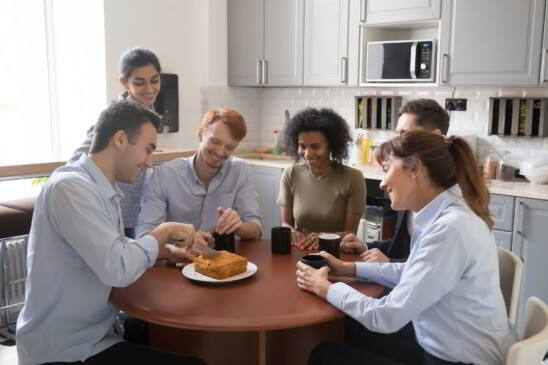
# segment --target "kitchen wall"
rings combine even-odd
[[[179,132],[159,135],[159,147],[194,149],[197,145],[196,129],[202,114],[202,89],[211,85],[226,84],[226,0],[117,0],[115,1],[104,1],[107,84],[107,100],[115,100],[121,89],[118,79],[118,58],[129,47],[142,46],[150,49],[158,55],[164,72],[179,74]]]
[[[258,128],[259,133],[253,132],[246,140],[246,149],[261,146],[272,146],[274,142],[274,130],[284,128],[284,111],[288,109],[291,115],[306,107],[324,107],[333,108],[345,118],[353,130],[355,118],[355,97],[362,95],[389,95],[402,96],[403,102],[416,98],[433,98],[443,105],[446,97],[468,98],[467,112],[450,112],[451,117],[449,134],[458,135],[477,135],[477,156],[480,161],[493,149],[498,152],[509,151],[513,159],[519,161],[535,155],[542,151],[548,152],[548,138],[509,137],[487,136],[488,129],[489,97],[513,96],[522,97],[548,97],[548,88],[497,88],[479,87],[475,88],[453,87],[357,88],[250,88],[210,87],[202,89],[204,106],[211,104],[218,105],[226,104],[238,108],[245,116],[254,131]],[[376,134],[380,139],[391,137],[391,132],[381,132]]]

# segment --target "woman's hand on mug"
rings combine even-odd
[[[318,249],[319,245],[319,233],[311,233],[307,235],[303,234],[303,233],[298,231],[294,231],[292,237],[292,244],[298,248],[304,250],[314,250]]]
[[[356,272],[356,266],[354,262],[346,262],[338,259],[332,255],[324,251],[320,251],[318,254],[323,257],[327,260],[327,264],[332,271],[333,275],[346,276],[355,276]]]
[[[298,287],[304,290],[311,292],[324,299],[326,299],[328,290],[331,284],[328,279],[328,275],[330,268],[326,266],[319,269],[315,269],[299,261],[297,264],[297,269],[296,273],[297,279],[297,283]]]
[[[354,254],[359,254],[367,251],[368,248],[366,244],[357,238],[353,233],[348,233],[350,234],[345,235],[341,243],[341,248],[342,248],[344,252]]]

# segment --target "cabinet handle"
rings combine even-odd
[[[256,81],[258,85],[262,84],[262,60],[257,60],[256,77]]]
[[[449,55],[446,53],[445,52],[442,56],[442,83],[447,83],[448,77],[448,67]]]
[[[363,79],[363,78],[365,74],[364,64],[365,62],[364,51],[366,48],[363,44],[363,42],[365,27],[363,24],[360,24],[359,35],[359,44],[358,63],[359,67],[358,72],[358,84],[359,86],[362,82],[366,82]]]
[[[348,61],[347,57],[341,57],[341,73],[340,82],[343,83],[347,83]]]
[[[361,22],[365,22],[366,20],[366,8],[367,8],[366,4],[366,0],[361,0],[360,3],[360,20]]]
[[[542,50],[542,55],[541,60],[542,58],[541,75],[541,83],[545,83],[548,82],[547,78],[546,77],[546,54],[548,51],[547,47]]]
[[[268,60],[262,60],[262,84],[268,84]]]
[[[518,209],[518,223],[516,233],[522,236],[523,234],[523,221],[525,206],[523,203],[524,202],[519,202]]]

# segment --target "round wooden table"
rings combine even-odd
[[[190,280],[182,275],[181,270],[173,267],[154,267],[147,271],[133,284],[125,288],[112,289],[111,302],[130,315],[150,322],[149,337],[151,345],[198,356],[211,365],[220,364],[305,364],[311,347],[325,341],[341,339],[343,314],[328,303],[312,294],[299,289],[296,284],[296,262],[307,253],[293,247],[290,255],[272,255],[270,240],[249,240],[236,242],[236,253],[245,257],[259,267],[255,275],[240,281],[220,284],[208,284]],[[378,297],[382,292],[382,286],[347,279],[348,284],[367,295]],[[342,255],[343,260],[356,261],[358,256]],[[331,278],[342,282],[343,278]]]

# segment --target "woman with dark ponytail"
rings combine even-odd
[[[380,187],[390,196],[392,209],[416,211],[416,228],[411,241],[411,252],[407,263],[343,262],[324,252],[319,253],[328,260],[328,266],[317,270],[301,263],[297,263],[297,283],[300,288],[310,291],[323,298],[359,322],[370,331],[386,334],[395,333],[411,321],[416,332],[410,349],[408,341],[403,347],[400,337],[395,336],[389,353],[383,353],[364,344],[356,347],[345,344],[322,344],[312,351],[309,364],[423,364],[477,364],[496,365],[505,363],[507,350],[515,340],[515,332],[509,322],[500,288],[497,249],[491,230],[493,222],[488,210],[489,195],[470,147],[459,137],[444,137],[430,132],[417,131],[406,133],[381,145],[377,158],[386,173]],[[330,270],[337,275],[349,275],[376,282],[393,289],[389,294],[379,299],[366,296],[343,283],[333,284],[327,280]]]

